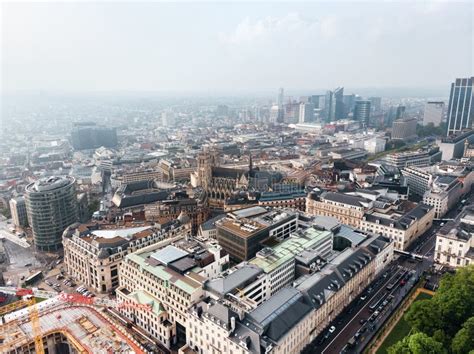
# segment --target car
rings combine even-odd
[[[335,332],[334,331],[336,330],[336,327],[335,326],[331,326],[329,329],[329,333],[331,334]]]
[[[359,322],[361,324],[363,324],[367,322],[367,319],[362,318]]]
[[[28,263],[24,265],[24,267],[28,267],[32,266],[32,263]]]
[[[376,310],[378,311],[376,311],[373,313],[373,317],[377,318],[376,317],[380,314],[380,311]]]
[[[364,295],[360,297],[361,302],[362,301],[365,301],[367,299],[367,295]]]
[[[383,274],[383,278],[386,278],[388,276],[388,272],[386,272]]]
[[[48,280],[46,280],[45,283],[50,286],[52,286],[52,282]]]
[[[368,294],[372,293],[373,289],[372,287],[369,287],[367,291],[367,295]]]

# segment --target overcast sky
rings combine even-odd
[[[280,86],[293,89],[333,88],[338,86],[355,87],[433,87],[448,86],[455,77],[473,75],[473,3],[383,3],[371,2],[303,3],[242,2],[238,3],[56,3],[2,3],[2,37],[1,50],[3,91],[30,90],[61,90],[84,91],[97,90],[168,91],[238,90],[242,91],[275,90]]]

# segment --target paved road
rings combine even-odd
[[[0,239],[6,239],[11,241],[17,244],[22,247],[26,248],[30,247],[30,243],[29,245],[25,240],[20,238],[16,235],[11,232],[10,232],[9,228],[10,228],[12,224],[9,224],[3,220],[1,221],[0,222]]]
[[[378,329],[396,308],[406,295],[411,287],[424,270],[428,269],[433,263],[433,252],[435,245],[435,235],[440,226],[438,222],[425,233],[414,243],[407,250],[411,252],[416,251],[417,254],[421,254],[426,256],[423,262],[416,261],[400,257],[397,259],[371,284],[372,290],[369,294],[367,290],[360,294],[368,296],[364,301],[359,297],[352,302],[346,310],[328,326],[335,325],[337,331],[324,340],[322,339],[329,332],[325,331],[312,343],[320,343],[319,346],[314,347],[314,351],[326,354],[340,353],[346,345],[357,332],[361,330],[357,345],[353,349],[347,351],[352,353],[361,352]],[[387,305],[374,322],[369,322],[365,323],[371,317],[372,313],[368,307],[382,297],[386,298],[391,294],[394,298],[390,305]],[[387,290],[387,286],[404,273],[412,270],[416,273],[409,279],[408,285],[400,286],[399,280],[391,290]],[[360,322],[364,320],[364,325]]]

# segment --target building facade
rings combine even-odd
[[[64,261],[67,273],[72,277],[97,293],[109,293],[119,286],[118,269],[125,256],[140,249],[158,242],[183,238],[191,233],[190,227],[177,221],[158,229],[150,223],[136,223],[120,225],[112,224],[76,224],[66,229],[63,236],[64,254]]]
[[[28,225],[28,219],[25,198],[23,197],[18,197],[16,198],[12,198],[9,202],[12,219],[15,226],[20,228],[24,227]]]
[[[78,207],[75,184],[75,178],[68,176],[66,177],[51,177],[38,180],[28,185],[25,190],[25,198],[29,224],[32,229],[35,246],[38,250],[47,251],[53,251],[62,247],[62,235],[64,230],[70,225],[79,220]]]
[[[413,118],[409,119],[402,119],[394,121],[392,127],[392,132],[391,136],[392,140],[407,140],[416,138],[416,132],[417,120]]]
[[[448,107],[448,113],[447,117],[448,121],[448,125],[447,136],[458,133],[466,129],[472,129],[472,127],[474,116],[474,77],[468,78],[457,78],[454,83],[451,84],[451,89]]]
[[[284,287],[255,308],[243,310],[235,306],[229,306],[221,300],[204,300],[194,305],[188,313],[188,340],[183,352],[187,349],[203,354],[214,353],[251,353],[255,354],[274,353],[297,353],[302,351],[304,347],[316,338],[346,307],[354,299],[367,287],[383,268],[382,264],[387,265],[393,258],[393,248],[390,241],[381,236],[369,239],[357,249],[347,249],[321,268],[295,282],[295,287]]]
[[[436,235],[435,256],[435,262],[441,264],[449,266],[454,268],[466,266],[474,263],[474,210],[470,207],[466,207],[456,220],[449,221],[440,229]]]
[[[440,125],[444,119],[445,109],[445,105],[443,101],[429,101],[425,103],[423,119],[423,124],[424,126],[432,124],[436,127]]]
[[[371,103],[370,101],[366,100],[359,100],[355,102],[354,115],[353,114],[354,120],[355,120],[360,122],[363,127],[368,127],[370,123]]]
[[[254,257],[262,247],[260,242],[273,237],[277,240],[282,240],[290,236],[292,232],[296,231],[298,223],[298,213],[290,209],[275,209],[269,211],[265,208],[257,206],[228,213],[226,217],[216,222],[217,230],[217,239],[220,245],[230,254],[231,258],[241,261],[248,260]]]
[[[389,212],[384,214],[376,211],[367,212],[361,221],[360,226],[362,230],[385,236],[393,241],[395,249],[403,251],[419,237],[431,227],[435,216],[435,209],[431,206],[423,204],[419,204],[411,210],[404,212]]]
[[[341,193],[327,192],[323,192],[322,194],[318,195],[314,193],[310,193],[307,198],[306,205],[306,212],[311,215],[327,216],[334,217],[342,223],[354,227],[358,227],[365,212],[371,205],[370,201],[362,197],[346,195]]]
[[[191,239],[171,240],[171,242],[163,241],[137,251],[126,256],[119,268],[120,276],[120,286],[116,291],[118,300],[124,302],[151,306],[151,311],[144,311],[135,307],[125,307],[120,310],[121,314],[132,321],[167,348],[178,343],[186,342],[189,326],[187,312],[192,305],[203,299],[204,295],[203,284],[209,277],[214,277],[221,272],[228,263],[230,257],[216,244],[204,245]]]

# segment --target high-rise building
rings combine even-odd
[[[353,114],[354,120],[361,122],[362,127],[368,127],[370,118],[371,102],[367,100],[360,100],[355,102],[354,115]]]
[[[324,101],[324,106],[325,118],[326,122],[334,121],[335,119],[335,111],[334,96],[334,92],[329,90],[326,93]]]
[[[335,119],[338,119],[337,120],[346,118],[343,98],[344,96],[344,89],[343,87],[339,87],[334,90],[334,105],[335,105],[334,109]]]
[[[396,110],[395,120],[403,119],[405,116],[406,107],[402,105],[399,105]]]
[[[32,229],[35,246],[38,250],[47,251],[58,250],[62,245],[62,235],[65,229],[70,225],[78,221],[78,205],[74,177],[66,176],[68,177],[50,177],[40,179],[28,185],[25,190],[26,207],[28,216],[28,222]]]
[[[308,100],[308,102],[313,104],[315,109],[319,108],[322,108],[324,103],[323,97],[325,97],[322,95],[311,95]]]
[[[371,103],[371,108],[373,112],[380,112],[382,108],[382,103],[381,105],[382,99],[381,97],[369,97],[368,99]]]
[[[448,127],[447,134],[448,136],[466,129],[471,129],[474,118],[474,77],[468,78],[457,78],[454,83],[451,84],[451,89],[448,107]]]
[[[26,226],[28,222],[27,217],[26,205],[24,197],[18,197],[10,200],[9,204],[13,221],[13,224],[17,227],[22,227]]]
[[[392,132],[391,136],[392,140],[399,140],[412,139],[416,137],[416,131],[417,121],[414,117],[410,119],[400,119],[393,122],[392,128]]]
[[[423,120],[423,125],[425,126],[431,123],[435,126],[439,126],[441,123],[444,115],[444,111],[445,105],[443,101],[429,101],[425,104]]]
[[[311,103],[302,103],[300,104],[299,113],[299,123],[304,123],[313,122],[315,117],[314,114],[314,105]]]
[[[116,129],[103,126],[99,126],[92,122],[86,122],[84,123],[76,123],[71,133],[72,144],[75,150],[94,149],[98,148],[102,146],[112,148],[117,146],[117,136]]]
[[[343,98],[344,110],[344,114],[346,117],[351,113],[353,112],[355,107],[356,97],[354,94],[349,94],[351,95],[344,95]]]
[[[277,104],[279,108],[281,108],[283,107],[284,99],[284,89],[282,88],[280,88],[278,92]]]

